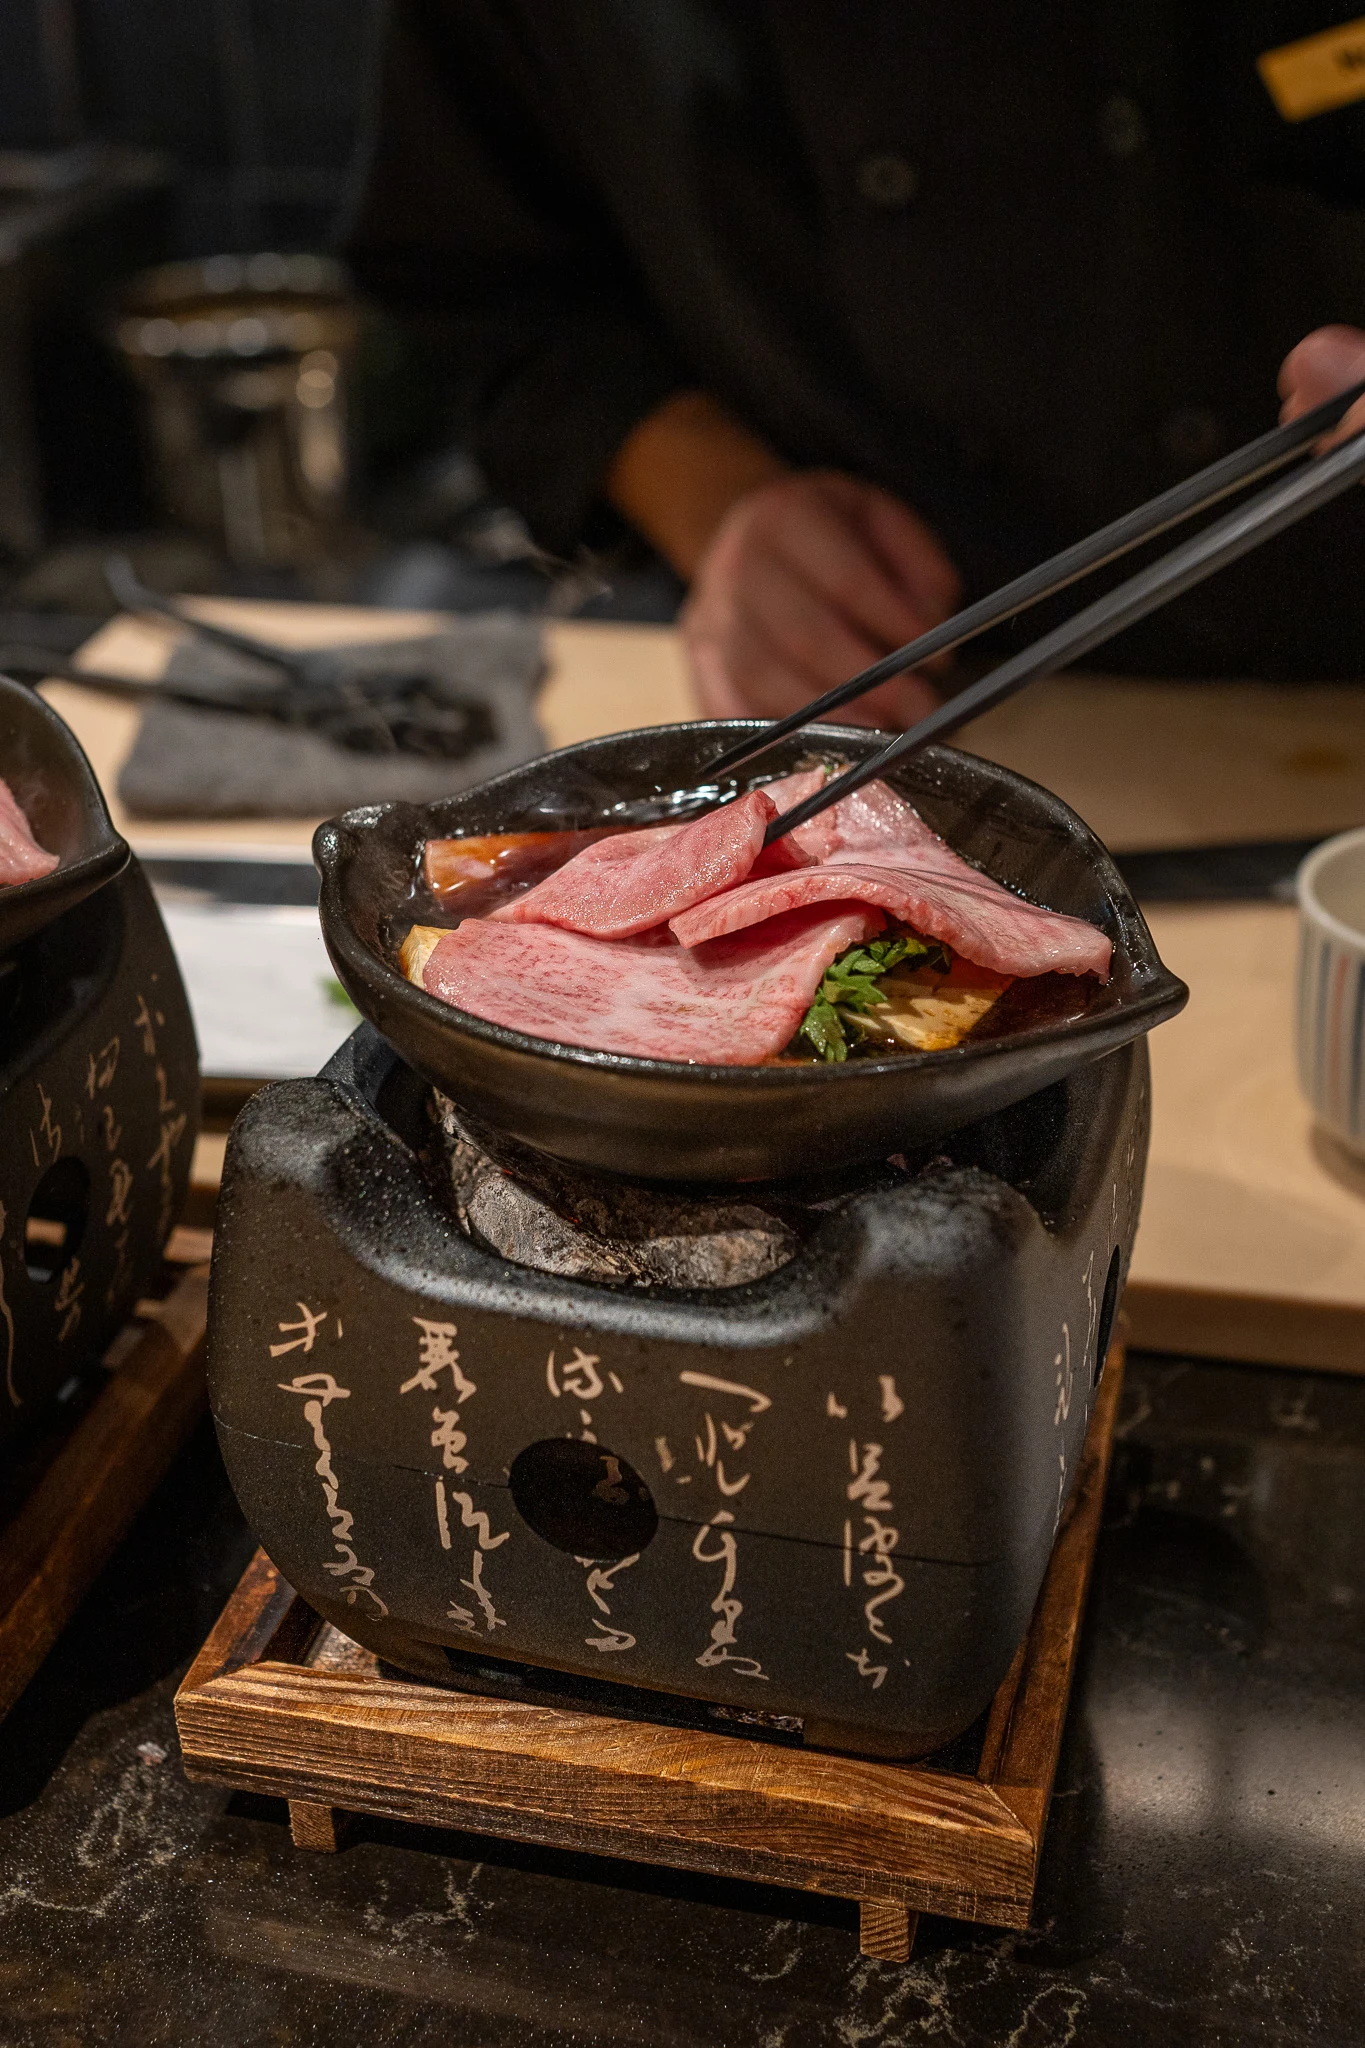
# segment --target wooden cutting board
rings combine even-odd
[[[1365,1373],[1365,1171],[1314,1130],[1294,1084],[1291,1031],[1296,919],[1291,909],[1241,905],[1159,908],[1150,918],[1163,958],[1193,989],[1187,1013],[1153,1034],[1154,1130],[1146,1200],[1127,1299],[1132,1342],[1150,1348]],[[1117,681],[1070,675],[1043,682],[966,730],[963,743],[1058,790],[1110,845],[1123,850],[1324,834],[1365,822],[1365,688],[1349,685],[1300,688]],[[695,702],[677,634],[660,627],[550,621],[540,719],[551,745],[695,714]],[[53,683],[44,692],[78,732],[111,799],[116,821],[140,850],[306,851],[313,821],[131,822],[118,809],[113,786],[136,729],[136,708],[74,685]],[[411,635],[440,623],[431,615],[203,599],[201,613],[298,646]],[[103,629],[82,652],[89,667],[131,674],[158,675],[177,630],[124,618]]]

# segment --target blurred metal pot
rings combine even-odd
[[[116,342],[147,397],[150,430],[166,508],[178,521],[218,543],[233,564],[244,567],[290,568],[316,563],[335,552],[345,508],[348,467],[344,381],[357,336],[357,315],[343,267],[331,259],[307,254],[263,253],[165,265],[137,276],[120,293],[113,318]]]

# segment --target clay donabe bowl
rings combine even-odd
[[[1178,1012],[1189,992],[1161,963],[1146,924],[1103,845],[1061,800],[1004,768],[947,747],[930,748],[887,778],[961,854],[1025,896],[1101,925],[1115,946],[1109,983],[1065,981],[1056,1015],[1004,1036],[970,1038],[951,1051],[856,1059],[841,1065],[734,1067],[659,1061],[556,1044],[490,1023],[442,1003],[405,980],[396,953],[408,924],[424,918],[406,906],[427,838],[657,820],[670,793],[696,788],[708,762],[747,728],[746,721],[712,721],[642,729],[565,748],[435,805],[392,804],[355,810],[320,827],[314,839],[323,932],[338,975],[357,1007],[408,1062],[479,1123],[586,1167],[657,1180],[718,1181],[802,1176],[931,1145],[948,1132],[1046,1087]],[[776,745],[738,787],[790,771],[813,752],[847,763],[864,757],[881,743],[867,729],[824,727]]]
[[[0,674],[0,775],[9,785],[40,845],[60,857],[60,865],[46,877],[0,887],[0,956],[40,930],[119,873],[131,858],[128,844],[113,828],[101,791],[83,751],[65,722],[33,690]]]

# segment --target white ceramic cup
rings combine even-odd
[[[1296,1035],[1300,1086],[1319,1123],[1351,1151],[1365,1158],[1365,829],[1355,829],[1328,840],[1309,855],[1298,871],[1296,886],[1300,915]]]

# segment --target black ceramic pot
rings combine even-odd
[[[322,826],[315,837],[324,935],[338,975],[356,1006],[410,1063],[480,1123],[579,1165],[639,1177],[678,1181],[776,1179],[914,1150],[1064,1078],[1080,1065],[1121,1046],[1180,1010],[1189,992],[1161,963],[1144,920],[1103,845],[1061,800],[1003,767],[947,747],[931,748],[890,775],[891,782],[961,854],[1028,898],[1101,925],[1115,947],[1109,983],[1076,985],[1071,1015],[999,1038],[970,1039],[951,1051],[852,1061],[841,1066],[730,1067],[658,1061],[549,1043],[455,1010],[412,985],[401,972],[396,950],[413,915],[404,911],[427,838],[496,831],[564,829],[602,823],[624,804],[643,822],[651,805],[697,784],[708,762],[750,726],[733,720],[647,728],[566,748],[429,807],[395,804],[358,809]],[[850,763],[875,750],[880,736],[860,728],[821,727],[819,751]],[[796,734],[763,757],[762,780],[788,771],[812,753],[812,735]]]
[[[174,954],[144,873],[134,860],[114,881],[50,921],[0,960],[0,1452],[84,1365],[102,1356],[158,1273],[163,1247],[183,1207],[199,1118],[199,1081],[194,1030]]]
[[[9,785],[40,845],[60,857],[60,865],[48,877],[0,887],[0,956],[67,911],[120,872],[131,858],[127,842],[115,831],[98,784],[78,741],[64,722],[32,689],[0,674],[0,775]]]
[[[0,1451],[82,1366],[102,1356],[159,1269],[163,1247],[183,1205],[199,1116],[199,1080],[194,1029],[176,961],[148,882],[110,821],[99,787],[78,742],[59,716],[29,689],[0,676],[0,767],[41,844],[60,856],[60,866],[41,880],[0,887]]]

